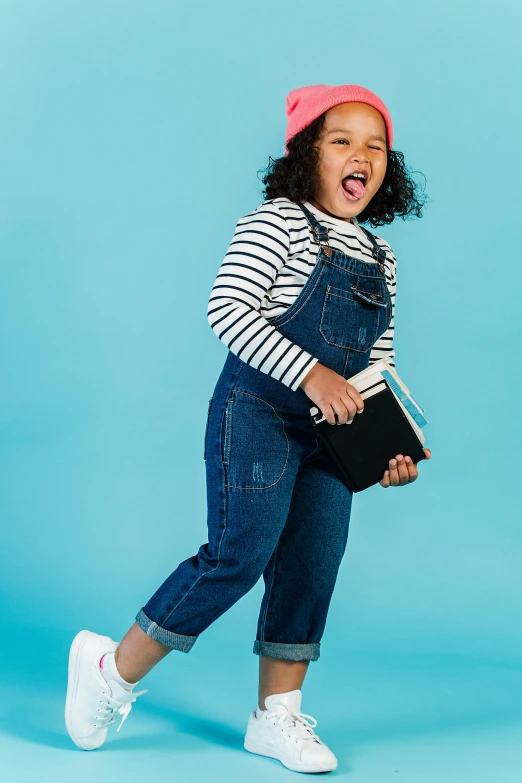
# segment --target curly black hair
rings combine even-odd
[[[325,122],[325,112],[289,140],[287,156],[275,159],[269,156],[269,163],[262,178],[265,187],[263,193],[265,200],[284,197],[297,203],[313,200],[319,184],[318,173],[319,151],[317,143]],[[382,184],[367,206],[357,217],[359,223],[369,222],[372,227],[391,223],[395,218],[421,217],[426,198],[419,184],[413,180],[411,169],[404,164],[404,154],[396,150],[387,150],[388,158],[386,172]]]

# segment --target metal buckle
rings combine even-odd
[[[375,259],[376,259],[380,271],[383,272],[385,271],[385,266],[383,262],[381,260],[381,252],[382,252],[375,244],[372,249],[372,254]]]
[[[315,226],[313,226],[312,229],[315,238],[320,247],[328,257],[332,257],[333,251],[329,243],[328,238],[326,241],[326,245],[322,243],[320,236]]]

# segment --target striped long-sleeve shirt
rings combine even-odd
[[[219,339],[238,357],[255,368],[278,380],[295,391],[318,359],[288,339],[265,319],[284,313],[299,294],[315,264],[319,247],[312,235],[303,212],[295,202],[280,197],[265,201],[252,212],[238,220],[233,238],[219,270],[210,294],[207,311],[208,322]],[[330,245],[359,260],[375,263],[371,242],[357,224],[331,217],[305,201],[305,206],[329,229]],[[396,275],[396,260],[390,246],[381,238],[375,235],[377,241],[386,253],[385,273],[392,304],[392,318],[387,330],[372,347],[369,363],[385,357],[394,367],[395,352],[393,346]]]

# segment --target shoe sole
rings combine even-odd
[[[333,771],[337,768],[337,764],[329,766],[321,765],[317,765],[295,762],[286,761],[277,751],[273,749],[245,738],[244,747],[249,752],[267,757],[273,758],[279,760],[284,766],[293,771],[308,773],[317,773]]]
[[[92,750],[97,749],[89,747],[82,743],[80,738],[76,736],[72,727],[72,707],[78,688],[81,654],[84,646],[93,633],[87,630],[81,630],[74,638],[69,652],[68,673],[68,682],[65,709],[65,723],[69,735],[78,748],[85,750]]]

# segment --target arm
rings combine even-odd
[[[295,391],[303,379],[318,360],[285,337],[262,316],[259,311],[264,298],[287,259],[290,245],[290,236],[284,217],[273,202],[260,206],[250,214],[239,219],[229,248],[219,270],[210,295],[207,311],[208,324],[227,348],[248,364],[274,378]]]

